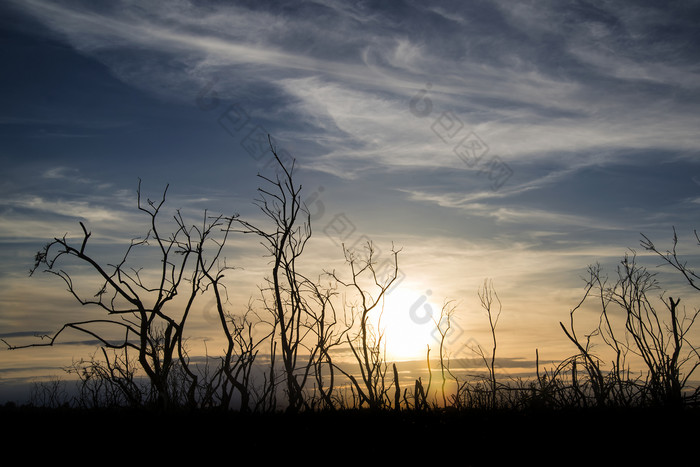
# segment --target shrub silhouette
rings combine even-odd
[[[41,267],[62,279],[80,305],[101,309],[106,317],[65,323],[58,331],[39,342],[20,345],[7,344],[9,349],[54,345],[66,330],[75,330],[99,341],[99,349],[91,357],[74,362],[68,371],[78,376],[80,392],[72,404],[82,408],[119,407],[193,408],[269,412],[282,408],[291,412],[362,408],[390,412],[553,409],[644,407],[682,408],[696,405],[699,390],[689,382],[700,361],[696,347],[688,339],[697,311],[688,317],[680,308],[681,298],[665,297],[654,274],[638,264],[634,254],[626,255],[618,266],[616,279],[609,283],[599,265],[589,266],[582,300],[570,310],[568,323],[559,322],[565,338],[572,343],[576,353],[549,369],[540,368],[537,348],[533,380],[499,377],[496,330],[502,304],[490,280],[478,292],[493,342],[490,353],[477,345],[474,356],[482,360],[485,372],[465,377],[455,374],[445,343],[456,307],[448,300],[434,323],[439,344],[436,359],[440,377],[439,389],[432,388],[431,348],[426,348],[427,383],[420,376],[402,389],[397,363],[385,360],[383,333],[371,325],[373,318],[381,314],[384,296],[397,277],[399,250],[391,248],[392,267],[388,275],[379,274],[373,246],[370,242],[363,257],[344,248],[347,273],[324,270],[316,281],[301,273],[300,262],[312,233],[310,216],[294,178],[294,162],[287,166],[279,159],[270,139],[270,149],[278,165],[274,176],[259,175],[264,183],[256,203],[270,224],[264,227],[232,215],[204,216],[200,224],[188,225],[178,211],[172,219],[172,232],[166,234],[162,214],[168,187],[158,201],[143,200],[139,181],[136,207],[147,216],[148,226],[145,236],[132,240],[120,261],[111,266],[92,252],[89,229],[81,222],[82,238],[75,244],[65,237],[55,238],[37,253],[32,274]],[[243,316],[228,313],[224,273],[231,270],[225,263],[224,250],[229,237],[235,234],[258,236],[271,259],[269,274],[261,288],[262,310],[250,306]],[[212,305],[225,346],[224,354],[197,366],[188,355],[185,329],[206,298]],[[700,290],[700,277],[677,255],[675,229],[672,250],[661,254],[646,236],[641,244],[679,272],[693,289]],[[592,300],[600,307],[598,325],[581,336],[575,321],[583,305]],[[95,282],[79,283],[60,266],[69,258],[89,267]],[[38,404],[65,399],[61,386],[53,382],[36,391]],[[351,366],[335,360],[335,350],[347,350],[354,360]],[[611,357],[600,355],[593,351],[600,342]],[[136,264],[140,252],[151,266]],[[642,365],[642,372],[632,364],[635,357]],[[355,301],[338,298],[349,294]]]

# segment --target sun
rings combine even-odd
[[[439,310],[431,300],[431,291],[427,290],[420,293],[398,290],[387,296],[383,313],[379,322],[379,328],[383,331],[387,360],[394,361],[425,359],[428,348],[433,352],[437,345],[435,320],[439,319]]]

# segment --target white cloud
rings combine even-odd
[[[452,111],[487,142],[492,152],[508,160],[538,159],[544,162],[564,151],[596,151],[602,149],[663,147],[688,150],[698,147],[697,127],[700,119],[692,109],[678,112],[676,101],[666,98],[639,99],[633,90],[620,95],[598,92],[594,84],[557,76],[549,70],[491,63],[454,60],[434,54],[423,44],[376,29],[352,47],[364,57],[364,62],[351,55],[330,58],[303,50],[299,44],[277,42],[276,38],[304,29],[316,41],[328,40],[323,35],[333,30],[323,24],[312,25],[307,18],[285,17],[272,11],[246,9],[238,6],[212,7],[201,11],[185,1],[164,12],[152,10],[157,4],[125,4],[124,8],[99,13],[36,0],[31,0],[26,6],[63,33],[79,49],[105,60],[124,80],[178,97],[193,79],[202,83],[206,73],[222,72],[219,86],[239,87],[241,83],[265,82],[280,88],[300,106],[294,109],[315,125],[332,146],[317,167],[340,175],[354,172],[346,162],[357,157],[356,164],[407,165],[455,165],[450,149],[436,139],[429,126],[442,112]],[[605,54],[586,45],[579,37],[566,47],[572,56],[593,64],[606,74],[633,81],[646,78],[666,84],[695,87],[697,70],[636,62],[631,58]],[[165,54],[182,63],[181,74],[174,73],[143,60],[138,68],[108,54],[122,47]],[[407,110],[408,102],[428,81],[432,84],[430,94],[435,110],[428,118],[418,122]],[[494,41],[494,54],[510,53]],[[583,29],[596,36],[603,34],[589,24]],[[510,17],[513,24],[527,20],[527,15],[520,19]],[[336,20],[345,28],[351,28],[341,19]],[[343,7],[343,16],[352,14]],[[333,2],[329,8],[342,8]]]

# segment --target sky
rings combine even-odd
[[[700,197],[700,3],[689,1],[391,1],[79,1],[9,0],[0,6],[0,139],[0,336],[9,341],[57,330],[64,321],[86,316],[58,278],[45,274],[28,275],[36,252],[56,235],[79,239],[81,220],[92,231],[91,248],[106,261],[123,252],[130,239],[144,233],[146,218],[136,210],[136,186],[154,200],[168,187],[166,207],[198,223],[205,211],[258,220],[261,214],[253,203],[261,174],[273,171],[264,143],[269,134],[282,158],[295,160],[295,180],[300,183],[312,217],[313,238],[303,264],[311,272],[345,268],[342,247],[372,241],[382,262],[394,246],[399,249],[400,275],[385,312],[388,345],[395,359],[419,359],[432,340],[418,313],[433,314],[449,299],[456,304],[455,337],[489,346],[488,322],[478,302],[478,288],[490,279],[503,304],[498,324],[499,356],[531,366],[537,349],[540,361],[556,361],[576,352],[558,327],[581,298],[587,266],[598,261],[610,272],[631,247],[661,275],[668,271],[639,247],[643,233],[664,249],[670,247],[674,226],[683,249],[693,259]],[[74,335],[71,345],[0,353],[0,381],[3,386],[45,374],[61,374],[60,367],[93,351],[84,336]],[[267,264],[259,243],[235,236],[226,259],[240,268],[231,273],[233,302],[242,309],[264,279]],[[208,321],[200,318],[192,328],[192,342],[207,340]],[[690,308],[694,295],[671,275],[670,285],[679,287]]]

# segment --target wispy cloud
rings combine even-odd
[[[269,85],[294,112],[311,124],[322,148],[320,168],[337,174],[348,173],[347,160],[389,167],[426,161],[425,153],[445,154],[441,141],[431,141],[428,122],[414,122],[407,110],[408,100],[427,82],[432,83],[431,96],[436,110],[433,119],[444,111],[452,111],[487,141],[493,151],[514,163],[524,158],[545,161],[558,157],[558,151],[661,147],[689,150],[697,146],[697,114],[673,97],[672,86],[697,90],[698,70],[690,63],[641,60],[637,46],[630,53],[609,29],[620,28],[625,17],[620,10],[564,10],[555,5],[517,7],[519,16],[497,2],[476,18],[470,8],[462,10],[446,5],[427,8],[428,17],[420,10],[402,10],[403,30],[391,8],[369,12],[331,2],[307,3],[282,15],[275,8],[246,8],[237,4],[199,9],[184,1],[164,14],[157,3],[123,4],[109,8],[77,7],[73,4],[32,0],[24,5],[67,37],[77,48],[104,61],[122,78],[137,85],[168,92],[174,99],[185,88],[216,73],[223,96],[242,91],[244,83]],[[129,64],[115,51],[125,47],[143,56],[138,67]],[[637,11],[624,27],[629,41],[636,39],[635,22],[649,17]],[[431,32],[445,26],[444,37],[431,38],[418,33],[418,25],[429,25]],[[147,65],[154,55],[181,63],[177,74],[159,60]],[[542,53],[541,39],[560,43],[549,58]],[[662,89],[643,89],[643,82],[662,84]],[[440,156],[428,158],[432,164],[441,164]],[[477,19],[493,22],[475,28]],[[499,26],[498,35],[489,28]]]

